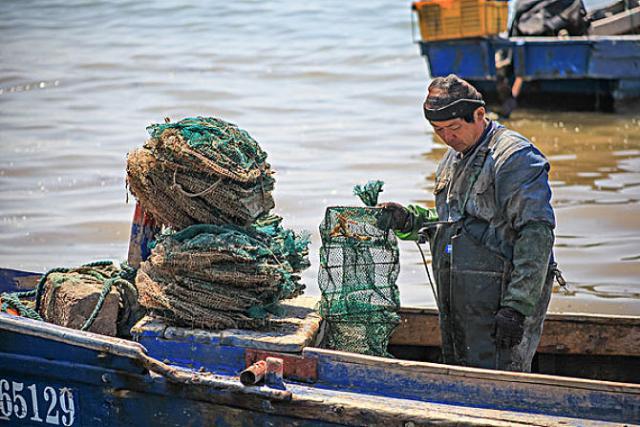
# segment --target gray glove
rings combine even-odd
[[[519,344],[522,340],[524,332],[524,324],[525,316],[514,309],[510,307],[502,307],[497,313],[495,317],[495,336],[498,346],[502,348],[510,348]]]
[[[398,203],[392,202],[387,202],[376,205],[379,208],[384,208],[378,219],[377,224],[378,228],[385,229],[390,229],[403,231],[409,228],[411,224],[412,215],[405,207]]]

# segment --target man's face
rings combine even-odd
[[[474,114],[474,122],[469,123],[460,118],[443,121],[434,121],[430,122],[436,134],[449,146],[458,152],[463,152],[470,147],[474,145],[482,134],[484,127],[484,115],[477,110]]]

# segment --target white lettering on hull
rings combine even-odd
[[[26,387],[22,382],[11,381],[0,378],[0,420],[21,420],[29,417],[29,421],[52,425],[69,427],[73,425],[75,420],[76,404],[72,388],[64,387],[57,390],[53,387],[49,386],[39,389],[37,384],[31,384]],[[39,405],[40,401],[44,404]]]

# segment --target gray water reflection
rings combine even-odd
[[[174,119],[196,115],[215,115],[238,124],[260,141],[277,173],[276,206],[288,227],[313,230],[312,268],[304,274],[310,293],[317,294],[318,228],[326,206],[358,203],[352,195],[352,185],[379,178],[386,182],[382,200],[432,203],[432,174],[443,151],[422,119],[420,107],[427,82],[425,65],[411,41],[410,2],[385,1],[308,3],[285,0],[273,2],[238,1],[234,2],[119,1],[8,1],[0,10],[0,265],[41,271],[56,266],[69,266],[103,258],[124,259],[133,204],[127,204],[124,183],[125,154],[146,139],[145,127],[168,116]],[[555,294],[554,305],[567,310],[640,313],[638,294],[640,271],[639,183],[640,179],[640,131],[638,116],[623,117],[594,114],[553,114],[519,111],[508,124],[533,139],[551,159],[555,202],[559,216],[557,254],[576,295]],[[434,305],[415,245],[402,243],[401,297],[404,304]]]

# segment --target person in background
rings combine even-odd
[[[444,363],[485,368],[528,372],[541,334],[543,322],[550,298],[555,264],[552,257],[555,221],[548,178],[549,164],[543,154],[526,138],[487,118],[483,98],[473,86],[455,75],[433,79],[424,104],[424,115],[436,133],[449,148],[437,168],[435,180],[435,210],[414,205],[406,206],[392,202],[381,204],[389,225],[401,239],[416,240],[422,234],[429,239],[436,284]]]
[[[517,99],[522,88],[523,82],[522,76],[515,76],[513,61],[513,50],[510,48],[499,49],[495,54],[496,80],[496,90],[500,106],[497,112],[500,118],[508,119],[517,106]]]

